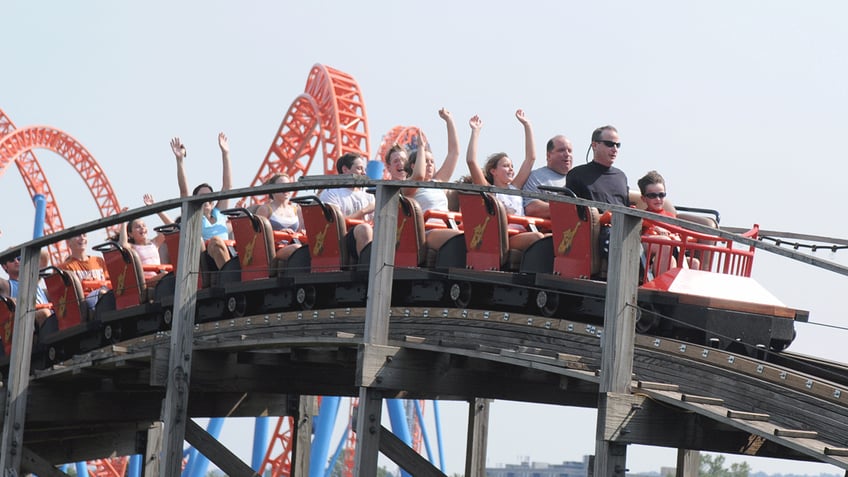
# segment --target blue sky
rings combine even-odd
[[[106,172],[123,206],[139,207],[146,192],[161,200],[178,196],[169,139],[179,134],[191,152],[187,164],[188,182],[220,185],[220,162],[215,135],[224,130],[230,138],[236,187],[250,184],[292,100],[303,91],[310,67],[319,62],[353,75],[361,87],[367,108],[373,153],[382,135],[394,125],[417,125],[425,130],[437,155],[446,148],[444,127],[436,112],[446,106],[456,118],[463,152],[469,135],[468,118],[478,113],[485,123],[480,142],[481,155],[503,150],[520,159],[523,146],[522,130],[512,113],[522,107],[534,125],[541,164],[543,143],[554,134],[567,134],[575,144],[575,164],[582,163],[592,129],[608,123],[618,127],[623,145],[616,165],[627,173],[631,186],[649,169],[662,172],[674,203],[721,210],[722,224],[845,237],[844,221],[836,208],[848,169],[842,144],[848,106],[848,33],[843,24],[848,8],[843,2],[738,2],[570,2],[556,1],[306,2],[26,2],[15,0],[4,4],[0,33],[5,48],[0,78],[0,106],[19,127],[46,123],[68,132],[88,148]],[[522,455],[549,462],[579,459],[594,449],[594,412],[497,402],[493,405],[489,463],[516,463]],[[753,276],[788,305],[811,310],[811,321],[843,327],[846,279],[759,253]],[[67,225],[93,219],[99,215],[82,181],[58,155],[37,150]],[[6,212],[0,220],[0,249],[30,238],[33,211],[15,167],[0,175],[0,195]],[[801,324],[794,350],[844,360],[844,331]],[[633,447],[627,452],[630,470],[654,470],[674,463],[674,450]],[[837,472],[830,466],[748,459],[754,469],[772,472]],[[451,431],[448,471],[461,472],[464,424]],[[235,449],[244,438],[246,425],[225,426],[224,442]],[[444,405],[445,423],[464,423],[465,405]],[[817,254],[844,264],[847,253]]]

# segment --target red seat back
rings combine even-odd
[[[122,309],[138,305],[143,302],[146,292],[143,270],[137,255],[133,250],[125,249],[116,242],[108,242],[95,246],[94,249],[102,253],[109,274],[116,303],[116,309]]]
[[[397,222],[395,267],[417,267],[423,264],[426,258],[425,233],[423,214],[419,204],[414,199],[400,195]]]
[[[578,213],[578,206],[567,203],[550,201],[554,262],[554,272],[566,278],[590,278],[592,274],[600,269],[600,254],[596,254],[598,230],[599,226],[597,209],[592,208],[584,208],[587,212],[585,220]]]
[[[269,222],[265,217],[254,215],[246,209],[230,209],[225,212],[232,227],[236,250],[241,269],[241,280],[246,281],[270,277],[271,263],[275,255],[274,237],[273,230]]]
[[[11,356],[12,341],[14,325],[15,303],[13,299],[0,296],[0,338],[2,338],[3,349],[6,357]]]
[[[88,308],[80,281],[74,273],[51,266],[43,269],[41,273],[47,289],[46,293],[49,301],[53,304],[53,309],[57,319],[59,331],[79,325],[87,320],[88,314]]]
[[[508,251],[507,227],[505,210],[499,200],[487,193],[459,193],[459,200],[466,245],[466,267],[478,270],[500,270],[505,263]]]
[[[344,217],[336,205],[317,202],[302,204],[302,214],[307,235],[307,239],[311,261],[311,270],[315,272],[338,271],[349,262],[345,241],[347,231]]]
[[[176,273],[176,268],[178,263],[180,242],[182,236],[179,224],[174,223],[161,226],[155,228],[156,231],[163,234],[164,238],[164,245],[167,250],[168,260],[173,268],[173,272]],[[203,272],[198,275],[198,288],[203,288],[204,285],[202,280]],[[204,267],[202,259],[199,270],[203,271]]]

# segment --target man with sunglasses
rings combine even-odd
[[[613,166],[621,146],[617,129],[610,125],[597,128],[593,132],[590,146],[593,153],[593,161],[573,168],[566,177],[566,187],[573,191],[580,198],[628,207],[630,204],[627,178],[623,171]],[[608,256],[610,231],[609,227],[601,227],[599,235],[599,243],[603,257]]]
[[[617,130],[612,126],[607,125],[596,129],[592,135],[591,149],[593,153],[593,161],[573,168],[568,174],[566,180],[566,187],[573,191],[577,196],[585,199],[625,206],[629,206],[629,190],[626,176],[623,171],[613,166],[621,146]]]
[[[533,170],[522,188],[523,191],[538,193],[543,191],[539,190],[539,185],[558,187],[565,187],[566,177],[573,164],[573,147],[571,141],[563,135],[558,135],[548,140],[546,148],[546,166]],[[524,198],[525,215],[544,218],[550,218],[550,208],[547,202],[536,199]]]
[[[0,279],[0,294],[7,297],[17,299],[18,293],[18,281],[20,270],[20,256],[14,256],[6,259],[4,263],[0,264],[8,276],[8,280]],[[35,318],[36,323],[39,327],[49,318],[52,313],[50,309],[44,308],[36,310]],[[48,303],[45,291],[40,285],[37,289],[36,303],[41,304]],[[49,257],[46,250],[42,250],[41,257],[41,268],[45,267],[49,261]]]

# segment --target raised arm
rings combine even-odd
[[[519,122],[523,125],[525,137],[525,158],[521,165],[512,182],[516,188],[521,189],[531,174],[536,157],[534,137],[530,121],[527,119],[523,110],[519,109],[515,114]]]
[[[227,137],[222,131],[218,136],[218,141],[222,156],[222,164],[223,174],[221,192],[227,191],[232,188],[232,178],[229,154],[230,151]],[[216,207],[220,210],[228,209],[229,199],[222,199],[217,202]]]
[[[482,185],[491,185],[486,178],[484,172],[477,162],[477,152],[480,132],[484,122],[476,115],[469,120],[469,124],[471,128],[471,134],[467,150],[466,160],[473,184]]]
[[[177,167],[177,175],[178,185],[180,193],[180,197],[188,197],[189,192],[184,167],[184,160],[186,156],[186,149],[179,137],[172,138],[170,143],[172,151],[175,155]]]
[[[442,166],[434,175],[434,180],[445,182],[450,181],[458,162],[460,154],[459,145],[458,132],[451,113],[447,109],[443,108],[439,110],[440,117],[446,122],[448,141],[448,153]]]
[[[420,134],[417,138],[418,149],[415,153],[415,162],[413,166],[411,174],[408,179],[412,181],[422,181],[425,175],[427,158],[427,142],[424,135]],[[418,188],[405,187],[407,188],[402,188],[402,193],[407,196],[412,197],[416,194]]]
[[[173,224],[173,220],[163,211],[157,213],[164,225],[165,224]],[[155,201],[151,194],[147,193],[143,197],[143,201],[145,205],[149,206],[155,203]]]
[[[129,222],[124,222],[119,228],[119,234],[118,241],[121,246],[126,249],[132,248],[129,242],[128,237],[129,234],[128,229]]]

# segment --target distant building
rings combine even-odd
[[[507,464],[502,467],[486,468],[486,477],[587,477],[588,473],[590,455],[584,457],[582,462],[564,462],[561,464],[552,464],[526,461],[519,464]]]

